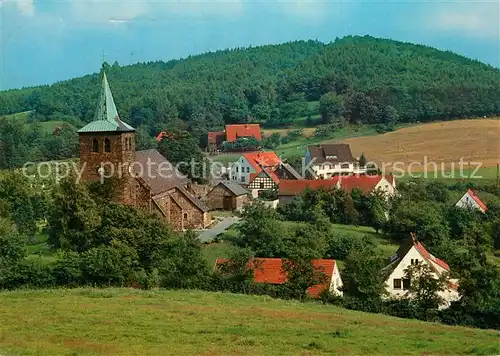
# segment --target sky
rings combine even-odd
[[[369,35],[422,44],[453,51],[500,68],[500,1],[436,1],[403,0],[393,1],[318,1],[294,0],[284,1],[228,0],[224,1],[212,0],[199,1],[173,0],[0,0],[0,90],[52,83],[99,71],[103,58],[110,63],[117,62],[121,65],[147,61],[175,59],[218,49],[253,46],[311,39],[329,42],[346,35]]]

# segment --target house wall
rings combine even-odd
[[[281,205],[283,205],[291,203],[295,200],[295,196],[293,196],[279,195],[278,197],[280,206]]]
[[[464,208],[464,209],[469,208],[474,208],[482,211],[481,207],[480,207],[474,199],[467,193],[456,203],[456,205],[457,207]]]
[[[211,219],[210,214],[206,213],[202,211],[195,205],[179,190],[176,188],[170,192],[170,195],[176,198],[183,208],[183,213],[184,229],[202,229],[208,226]]]
[[[221,185],[218,185],[207,195],[205,200],[208,205],[209,205],[211,209],[217,210],[221,210],[224,209],[224,197],[231,196],[233,195],[229,192],[228,192],[226,188]]]
[[[380,190],[384,192],[384,193],[387,197],[391,197],[395,195],[396,191],[395,187],[386,179],[384,178],[382,178],[379,183],[375,186],[374,190]]]
[[[279,204],[279,200],[275,200],[271,201],[262,201],[263,205],[272,209],[277,209],[277,208]]]
[[[238,211],[242,211],[247,204],[249,203],[249,199],[248,195],[242,195],[235,198],[235,203],[234,210]]]
[[[396,267],[387,279],[386,282],[386,290],[392,298],[401,298],[406,295],[407,291],[403,289],[401,283],[401,289],[394,289],[394,279],[399,279],[403,280],[405,275],[405,269],[411,265],[411,260],[415,259],[420,263],[430,264],[422,256],[415,247],[412,247],[408,253],[403,258]],[[450,288],[451,289],[438,293],[446,302],[442,307],[448,306],[450,302],[454,301],[459,299],[459,295],[457,291]],[[440,268],[439,273],[444,272],[444,269]],[[433,275],[437,278],[437,274]]]
[[[338,295],[343,296],[343,291],[339,289],[343,286],[343,282],[338,268],[338,264],[336,261],[334,268],[330,285],[330,293]]]
[[[354,163],[350,163],[344,168],[339,164],[327,162],[318,164],[314,164],[311,168],[320,179],[328,179],[335,175],[365,174],[367,172],[366,168],[355,167]]]
[[[243,155],[231,166],[231,169],[229,175],[230,180],[237,182],[241,184],[245,185],[249,183],[250,174],[253,173],[257,173],[257,172]]]

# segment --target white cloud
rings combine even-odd
[[[487,37],[500,38],[500,4],[497,2],[476,2],[470,3],[450,2],[445,5],[440,5],[433,16],[429,17],[429,24],[431,28],[443,31],[451,31],[460,33],[466,36]]]
[[[0,0],[0,5],[14,5],[17,9],[23,16],[32,17],[35,15],[35,9],[34,0]]]
[[[68,2],[72,19],[77,23],[104,24],[108,23],[117,24],[123,24],[135,21],[162,21],[168,19],[182,17],[231,16],[240,15],[243,11],[243,0],[210,1],[170,0],[157,0],[153,1],[141,0],[130,1],[114,0],[100,1],[102,0],[74,0]]]

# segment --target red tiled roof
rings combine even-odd
[[[485,212],[488,210],[487,207],[475,193],[472,189],[468,189],[467,194],[476,202],[483,212]]]
[[[159,142],[165,137],[168,138],[169,136],[167,132],[165,131],[161,131],[156,137],[156,141]]]
[[[224,141],[226,136],[224,131],[218,131],[214,132],[208,132],[208,143],[219,144],[220,144]]]
[[[255,152],[253,153],[247,153],[243,155],[256,171],[258,173],[262,171],[261,166],[268,167],[274,167],[280,164],[281,161],[277,155],[273,152]]]
[[[294,196],[300,194],[307,189],[316,190],[321,188],[326,189],[332,189],[337,186],[338,181],[338,177],[330,180],[281,180],[279,187],[279,195],[286,196]]]
[[[377,184],[382,180],[383,176],[358,175],[353,175],[351,176],[344,176],[340,177],[340,184],[342,188],[349,192],[355,189],[360,189],[363,193],[368,194],[373,191]]]
[[[413,233],[412,236],[413,244],[417,250],[422,256],[425,259],[438,265],[444,269],[450,272],[450,268],[448,264],[444,261],[430,254],[425,248],[419,241],[416,241],[415,236]]]
[[[283,259],[277,258],[256,258],[250,261],[248,266],[254,270],[254,283],[283,284],[288,280],[285,272],[283,269]],[[323,290],[330,287],[329,286],[333,276],[336,261],[327,259],[312,260],[312,264],[317,271],[322,271],[326,276],[328,280],[324,283],[312,286],[306,291],[314,298],[318,298]],[[228,261],[227,259],[217,259],[216,263],[216,267]]]
[[[239,125],[226,125],[226,141],[231,142],[236,141],[240,137],[253,137],[259,141],[263,140],[262,139],[260,128],[260,124],[243,124]]]

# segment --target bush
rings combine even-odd
[[[74,252],[65,252],[60,254],[58,259],[53,266],[52,272],[56,285],[61,286],[70,287],[76,287],[83,284],[84,281],[82,273],[81,258],[79,254]]]

